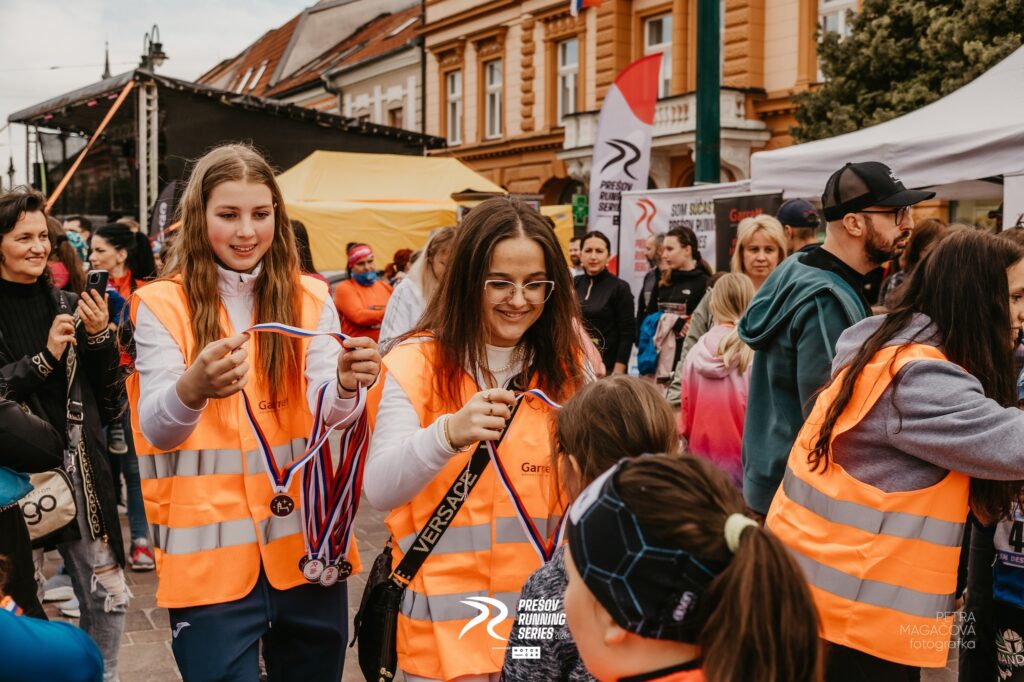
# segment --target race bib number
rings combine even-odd
[[[998,523],[994,537],[994,544],[997,554],[997,559],[1006,566],[1017,568],[1024,568],[1024,516],[1019,505],[1014,506],[1012,519],[1004,519]]]

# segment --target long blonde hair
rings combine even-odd
[[[747,275],[737,272],[730,272],[722,275],[715,284],[711,293],[710,305],[715,324],[736,324],[742,316],[754,295],[753,283]],[[754,351],[740,339],[737,329],[734,325],[729,333],[722,339],[717,350],[717,354],[728,368],[735,364],[741,374],[751,365]]]
[[[224,182],[241,181],[264,184],[271,191],[275,222],[274,235],[269,249],[261,261],[261,268],[255,283],[255,323],[276,322],[299,326],[302,300],[299,261],[292,227],[286,213],[283,198],[270,166],[260,153],[248,145],[230,144],[214,148],[195,162],[179,206],[181,222],[171,260],[165,265],[164,278],[180,277],[185,286],[195,344],[190,361],[208,344],[226,336],[228,331],[221,326],[217,266],[207,233],[206,208],[213,189]],[[256,352],[253,361],[253,377],[263,383],[275,403],[280,391],[289,392],[291,387],[297,384],[301,341],[277,334],[260,334],[255,338]]]
[[[429,304],[432,296],[438,285],[438,281],[434,274],[432,266],[438,255],[446,249],[450,251],[455,237],[455,227],[446,226],[432,230],[424,247],[421,255],[412,266],[408,272],[407,277],[418,284],[422,293],[425,304]]]
[[[769,214],[761,214],[756,216],[742,219],[737,228],[737,239],[736,246],[730,262],[730,271],[738,273],[745,273],[743,262],[743,253],[750,240],[760,231],[764,231],[768,238],[775,243],[779,250],[778,265],[787,257],[788,243],[784,229],[780,222]]]

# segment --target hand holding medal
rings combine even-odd
[[[352,572],[352,565],[344,559],[347,553],[359,500],[363,463],[369,440],[366,414],[364,410],[366,387],[374,382],[379,371],[380,357],[373,339],[352,338],[337,332],[315,332],[282,324],[266,323],[252,326],[245,334],[267,332],[302,338],[331,335],[343,348],[338,360],[337,391],[339,397],[355,397],[356,404],[344,419],[334,424],[325,424],[329,384],[318,387],[311,431],[305,453],[282,468],[278,467],[271,448],[256,419],[247,395],[242,391],[244,407],[264,459],[266,471],[275,495],[270,502],[270,511],[277,516],[288,516],[295,510],[294,502],[287,492],[298,470],[304,470],[301,505],[303,534],[306,540],[307,554],[299,561],[299,567],[307,580],[329,587]],[[343,430],[341,456],[338,468],[334,468],[327,436],[338,430]]]

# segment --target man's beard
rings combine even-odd
[[[901,232],[899,236],[892,242],[886,243],[880,239],[873,225],[873,221],[870,216],[864,216],[867,228],[867,238],[865,242],[865,251],[869,261],[875,265],[880,266],[898,257],[899,253],[902,249],[896,245],[907,238],[906,231]]]
[[[571,263],[574,268],[579,268],[581,265],[581,258],[577,256],[570,256]]]

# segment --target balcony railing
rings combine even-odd
[[[653,138],[696,132],[696,93],[689,93],[657,101],[653,133]],[[765,124],[759,120],[751,120],[746,117],[745,92],[723,88],[720,92],[720,105],[721,127],[725,129],[738,129],[754,131],[762,131],[766,129]],[[593,147],[597,133],[599,111],[576,113],[565,117],[563,150],[568,150]]]

